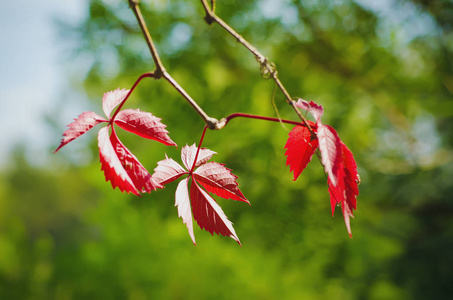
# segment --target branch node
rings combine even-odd
[[[161,66],[162,67],[157,66],[155,71],[154,72],[154,79],[158,80],[159,79],[163,77],[165,78],[165,74],[167,73],[165,68]]]
[[[215,22],[214,18],[207,12],[204,18],[205,22],[209,25],[210,25]]]
[[[212,130],[217,130],[222,128],[218,128],[218,124],[220,123],[216,118],[208,117],[206,117],[205,121],[208,128]]]
[[[257,60],[260,64],[260,69],[261,75],[264,79],[268,79],[272,78],[276,79],[277,75],[277,68],[274,62],[270,61],[265,57],[257,57]]]
[[[219,121],[217,121],[217,122],[214,129],[217,130],[219,130],[225,127],[228,122],[228,119],[227,118],[223,118]]]

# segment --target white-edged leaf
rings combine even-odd
[[[319,105],[312,101],[308,102],[308,101],[302,99],[298,99],[298,100],[295,105],[300,108],[304,110],[309,111],[315,119],[317,123],[319,123],[322,115],[323,115],[323,107],[320,105]]]
[[[241,244],[234,229],[231,220],[230,222],[221,208],[211,196],[201,188],[193,181],[192,181],[190,189],[190,196],[194,218],[200,227],[201,228],[206,230],[212,234],[215,233],[231,237],[241,245]]]
[[[110,119],[112,110],[122,102],[125,98],[129,92],[130,91],[125,89],[118,89],[103,94],[102,103],[103,110],[106,116]]]
[[[195,144],[189,146],[188,145],[184,146],[181,150],[181,159],[185,167],[189,170],[191,170],[194,163],[195,157],[197,152],[197,148]],[[206,163],[213,155],[218,153],[211,150],[205,148],[201,148],[199,151],[195,165],[195,167],[197,167],[204,163]]]
[[[250,204],[238,187],[238,183],[236,182],[237,176],[231,173],[231,170],[227,168],[222,164],[215,162],[210,162],[200,166],[195,170],[193,174],[193,178],[200,184],[209,192],[226,199],[231,199],[245,202]]]
[[[338,185],[337,184],[337,177],[338,169],[342,162],[342,151],[341,142],[339,137],[335,130],[331,126],[322,124],[318,124],[317,133],[319,148],[321,154],[322,162],[324,166],[325,171],[328,175],[334,186]]]
[[[73,140],[84,134],[96,125],[102,122],[108,122],[107,120],[95,113],[91,111],[87,111],[89,112],[84,112],[77,117],[73,122],[66,126],[69,128],[63,133],[63,137],[59,146],[54,152],[54,153],[58,152],[61,148]]]
[[[139,196],[139,192],[124,168],[123,167],[120,160],[117,155],[111,143],[109,136],[109,127],[105,127],[101,128],[98,134],[98,142],[100,157],[101,169],[104,173],[106,181],[110,181],[113,188],[117,187],[122,191],[131,192]]]
[[[183,167],[171,158],[165,157],[167,158],[158,162],[158,166],[154,169],[154,173],[151,177],[157,182],[164,185],[173,181],[177,179],[182,175],[188,173]]]
[[[163,186],[154,179],[153,179],[149,173],[145,168],[133,154],[123,145],[114,131],[113,131],[110,137],[110,141],[115,152],[122,166],[126,171],[133,183],[136,188],[141,192],[145,192],[149,193],[156,190],[158,188],[163,188]]]
[[[192,240],[194,245],[196,245],[196,243],[193,228],[193,222],[189,195],[188,190],[188,184],[189,178],[184,178],[186,179],[181,180],[178,185],[176,190],[175,197],[175,206],[177,206],[178,212],[178,216],[182,218],[184,224],[186,224],[189,234]]]
[[[168,146],[176,146],[176,142],[175,144],[168,135],[168,131],[164,128],[167,126],[161,123],[161,119],[155,116],[148,112],[143,112],[138,109],[126,109],[120,111],[116,116],[114,121],[118,126],[127,131],[131,132],[140,136],[144,138],[151,139],[162,143]]]

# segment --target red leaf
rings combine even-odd
[[[148,172],[138,160],[121,142],[118,138],[115,132],[113,131],[110,137],[110,139],[113,148],[120,161],[122,166],[126,171],[133,183],[137,190],[141,192],[146,192],[150,193],[158,188],[163,188],[163,186],[154,179],[151,176]]]
[[[315,103],[312,101],[310,102],[300,99],[296,102],[296,106],[310,112],[316,120],[318,142],[325,171],[328,175],[328,184],[331,204],[332,214],[333,216],[336,205],[341,203],[345,222],[349,235],[352,237],[350,225],[350,217],[353,217],[353,210],[356,209],[356,199],[358,195],[358,184],[360,181],[355,161],[351,152],[341,141],[337,133],[332,127],[322,124],[321,119],[323,112],[322,106]],[[290,168],[296,168],[290,165]]]
[[[194,181],[192,181],[190,191],[190,196],[194,218],[197,222],[201,229],[205,229],[212,234],[215,233],[230,237],[237,241],[241,245],[233,227],[233,224],[228,219],[221,208],[211,196],[197,185]]]
[[[319,121],[320,123],[320,119],[323,114],[323,107],[320,105],[319,105],[312,101],[309,102],[305,100],[301,99],[299,99],[296,103],[295,105],[300,108],[310,112],[313,116],[318,124]]]
[[[348,149],[346,145],[342,143],[343,149],[343,161],[345,176],[345,183],[346,199],[351,209],[356,209],[357,204],[356,198],[359,194],[358,185],[360,183],[360,179],[359,175],[357,171],[357,166],[354,158],[352,152]]]
[[[153,170],[155,171],[152,176],[157,182],[163,185],[170,183],[177,179],[181,176],[189,173],[180,166],[177,162],[172,159],[167,157],[166,159],[158,162],[158,166]]]
[[[193,229],[193,223],[188,188],[188,182],[189,178],[184,178],[178,185],[176,190],[175,199],[175,205],[178,209],[178,216],[182,218],[184,224],[186,224],[189,234],[194,244],[196,244]]]
[[[338,182],[336,186],[334,185],[328,176],[328,186],[330,197],[332,216],[334,216],[335,207],[343,201],[345,197],[344,175],[344,169],[340,167],[338,174]]]
[[[353,213],[351,209],[346,203],[345,201],[342,201],[341,205],[342,207],[345,224],[348,231],[349,236],[352,238],[352,233],[350,223],[350,217],[354,218]]]
[[[139,196],[139,192],[132,181],[127,172],[123,167],[119,158],[118,157],[116,152],[110,141],[108,133],[109,127],[105,127],[101,128],[98,134],[98,143],[100,154],[101,169],[104,173],[106,181],[110,181],[114,190],[117,186],[121,191],[131,192]]]
[[[93,112],[89,111],[90,112],[84,112],[77,117],[74,121],[67,126],[68,128],[63,134],[63,138],[58,148],[54,152],[54,153],[58,152],[61,148],[73,140],[77,138],[85,133],[96,125],[102,122],[109,122],[97,114]]]
[[[144,138],[155,140],[164,144],[168,146],[176,146],[176,144],[172,141],[168,135],[168,131],[164,128],[167,126],[160,122],[161,119],[152,115],[152,114],[147,112],[143,112],[139,110],[126,109],[119,112],[116,116],[114,121],[117,125],[123,129],[136,134]]]
[[[113,109],[123,101],[129,92],[129,90],[123,89],[120,90],[118,87],[118,89],[103,94],[102,103],[103,110],[106,116],[110,119],[110,115]]]
[[[322,161],[325,171],[328,175],[334,186],[338,185],[337,184],[338,171],[340,167],[342,160],[342,150],[341,141],[338,135],[335,130],[331,126],[322,124],[318,124],[317,133],[318,140]]]
[[[334,214],[334,210],[336,205],[341,203],[345,223],[349,234],[352,238],[350,223],[350,217],[353,217],[353,210],[356,209],[356,198],[359,193],[358,189],[359,177],[356,164],[352,153],[345,144],[341,142],[342,150],[342,159],[341,166],[338,173],[338,182],[335,187],[329,177],[328,182],[330,198],[332,209],[332,215]]]
[[[68,143],[86,132],[94,126],[102,122],[109,122],[108,126],[100,130],[98,134],[98,142],[100,154],[101,168],[104,172],[106,180],[111,182],[113,188],[118,187],[121,191],[131,192],[137,195],[141,192],[149,192],[163,187],[156,179],[162,179],[157,177],[153,178],[138,160],[121,142],[118,138],[113,127],[111,136],[109,139],[109,128],[112,123],[110,117],[112,110],[124,100],[130,91],[123,89],[117,89],[117,90],[105,93],[102,99],[102,105],[104,112],[109,119],[108,121],[93,112],[84,112],[76,120],[67,126],[70,128],[65,131],[60,145],[55,152]],[[118,126],[126,130],[145,138],[156,140],[166,145],[176,145],[170,138],[164,124],[160,122],[161,119],[154,116],[150,113],[129,109],[118,112],[115,122]]]
[[[250,204],[239,189],[236,181],[237,177],[231,171],[222,164],[214,162],[207,162],[215,152],[208,149],[200,149],[195,164],[198,168],[192,172],[192,169],[198,149],[195,144],[191,146],[184,146],[181,151],[181,158],[184,165],[189,171],[184,170],[182,166],[172,159],[167,157],[166,159],[159,162],[152,177],[158,182],[162,184],[166,184],[175,180],[185,174],[189,174],[189,178],[183,179],[178,185],[175,197],[175,205],[178,206],[178,214],[183,220],[187,227],[193,243],[195,244],[190,209],[191,203],[192,212],[195,219],[200,227],[210,232],[232,237],[240,244],[239,240],[230,222],[220,207],[216,202],[208,193],[209,192],[226,199],[231,199],[245,202]],[[192,178],[190,190],[190,197],[187,185],[190,177]],[[198,184],[204,187],[207,191],[203,190]],[[190,204],[188,204],[188,198],[190,198]]]
[[[190,146],[187,145],[182,148],[181,153],[181,158],[184,165],[188,170],[192,169],[197,151],[197,148],[195,144],[194,144]],[[204,148],[201,148],[198,153],[197,162],[195,163],[195,167],[197,167],[211,159],[212,156],[217,153],[208,149]]]
[[[245,202],[249,204],[249,202],[242,193],[239,189],[236,181],[237,177],[231,173],[231,170],[227,168],[222,164],[214,162],[209,162],[201,166],[193,172],[193,176],[194,180],[201,184],[207,191],[217,195],[218,196],[227,199],[231,199]]]
[[[311,160],[313,155],[318,147],[318,142],[317,138],[311,139],[311,133],[307,127],[299,126],[295,126],[291,132],[289,133],[289,137],[285,146],[286,151],[285,154],[287,156],[286,165],[290,167],[290,172],[294,171],[294,180],[296,180]],[[308,121],[310,126],[314,128],[315,126],[314,122]]]

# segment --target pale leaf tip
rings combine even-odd
[[[236,241],[239,245],[241,248],[242,246],[242,245],[239,239],[236,235],[233,234],[229,236]]]

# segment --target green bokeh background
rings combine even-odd
[[[113,190],[99,170],[96,134],[92,132],[65,147],[44,167],[32,166],[18,146],[11,167],[0,172],[0,299],[448,299],[453,273],[453,60],[453,3],[446,0],[403,0],[385,1],[373,8],[351,0],[323,1],[224,1],[217,2],[217,13],[277,65],[280,78],[292,96],[314,101],[324,106],[323,122],[332,125],[354,154],[362,180],[355,219],[351,221],[354,239],[348,237],[340,209],[331,217],[326,181],[320,164],[315,158],[296,182],[285,163],[284,147],[290,127],[257,120],[235,119],[221,131],[208,131],[203,145],[217,152],[213,160],[225,164],[237,175],[240,188],[253,205],[219,199],[219,203],[233,223],[243,246],[226,237],[214,236],[196,227],[197,247],[193,245],[174,205],[175,182],[163,189],[140,198]],[[273,82],[260,77],[259,66],[249,52],[218,25],[208,26],[203,20],[203,10],[199,1],[142,1],[141,7],[164,64],[169,72],[209,115],[219,119],[235,111],[275,117],[272,101]],[[95,112],[101,114],[101,94],[119,87],[129,89],[139,75],[155,68],[127,1],[91,1],[84,22],[70,25],[60,19],[61,39],[78,46],[67,50],[62,60],[74,88],[85,92]],[[166,81],[146,79],[140,85],[125,106],[151,112],[162,119],[179,148],[175,149],[120,131],[120,138],[150,172],[166,154],[179,161],[179,150],[186,144],[198,143],[204,122]],[[55,132],[55,147],[67,121],[59,119],[57,106],[47,117]],[[282,118],[298,120],[278,90],[274,101]]]

